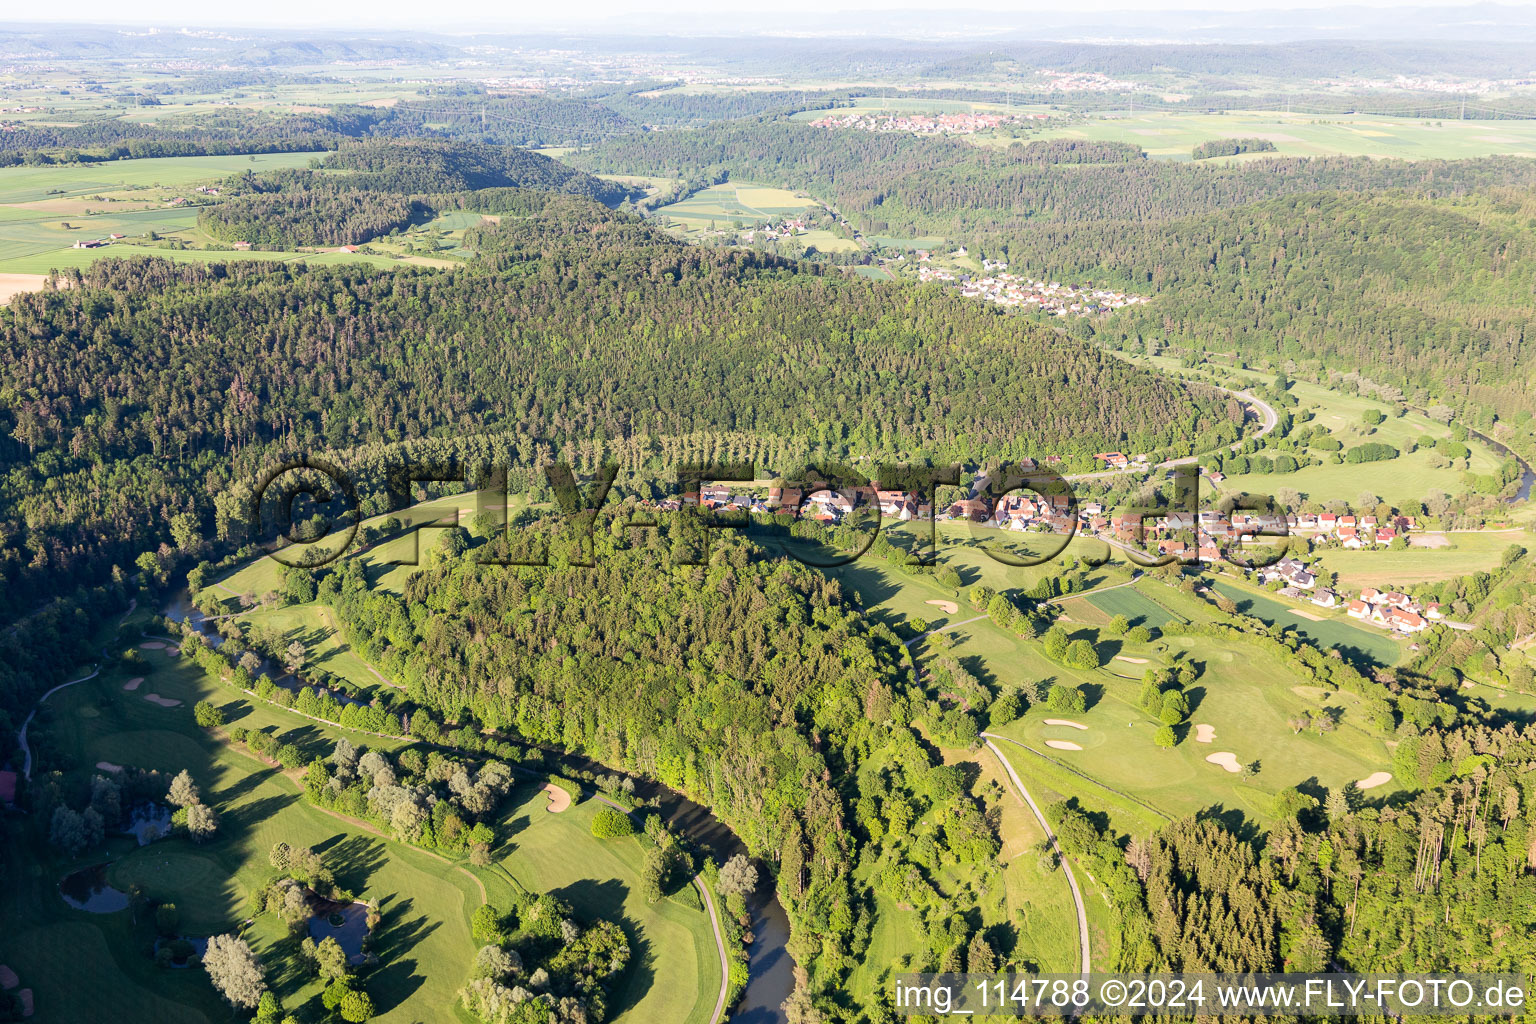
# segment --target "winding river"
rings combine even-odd
[[[727,1019],[734,1024],[788,1024],[781,1005],[794,990],[793,963],[787,952],[789,920],[771,885],[765,881],[751,902],[753,942],[749,951],[749,981],[736,1010]],[[653,781],[634,776],[636,795],[655,805],[671,830],[686,836],[719,863],[747,850],[738,838],[712,811]],[[215,645],[222,643],[222,636],[207,628],[205,619],[192,609],[188,593],[184,589],[173,596],[163,610],[167,619],[179,622],[191,615],[192,625]],[[579,755],[539,748],[568,768],[602,774],[611,774],[614,769]],[[264,661],[259,671],[267,671],[269,667]]]

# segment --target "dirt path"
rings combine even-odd
[[[404,691],[406,688],[383,675],[355,649],[348,643],[345,649],[351,654],[375,677],[382,683],[396,689]],[[323,605],[316,605],[317,613],[322,622],[334,631],[338,638],[345,642],[344,634],[334,618],[332,609]]]
[[[1008,759],[992,740],[989,733],[982,733],[988,747],[999,760],[1011,781],[1040,824],[1052,849],[1058,857],[1070,888],[1076,911],[1079,938],[1081,974],[1087,975],[1091,970],[1091,950],[1086,911],[1082,895],[1069,862],[1061,850],[1056,837],[1046,818],[1036,804]]]
[[[1092,594],[1097,594],[1133,585],[1138,582],[1140,577],[1136,577],[1127,581],[1106,587],[1097,587],[1071,594],[1053,598],[1040,602],[1041,605],[1059,604],[1068,601],[1087,597]]]

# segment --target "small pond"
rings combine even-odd
[[[150,802],[144,802],[135,805],[132,809],[128,825],[123,829],[124,833],[135,837],[140,846],[145,846],[168,835],[171,831],[172,813],[168,805]]]
[[[62,898],[73,908],[93,913],[112,913],[128,908],[130,901],[127,894],[109,885],[106,880],[108,863],[81,869],[65,877],[59,887]]]
[[[316,914],[309,919],[308,932],[317,944],[327,938],[335,938],[352,964],[361,963],[364,959],[363,946],[368,933],[367,920],[368,904],[360,902],[341,904],[323,902],[318,905]]]

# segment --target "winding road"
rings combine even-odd
[[[991,733],[983,732],[981,736],[986,740],[986,745],[1000,761],[1008,776],[1040,824],[1052,849],[1058,858],[1069,885],[1075,906],[1079,936],[1081,973],[1087,975],[1091,970],[1091,950],[1085,906],[1081,892],[1070,865],[1062,851],[1054,833],[1042,812],[1031,796],[1011,764],[993,739],[1008,739]]]
[[[710,1018],[711,1024],[717,1024],[722,1018],[729,989],[729,978],[730,966],[727,952],[716,914],[713,898],[701,876],[696,876],[693,881],[700,891],[716,942],[722,973],[721,985],[716,1004]]]
[[[1065,476],[1066,480],[1086,480],[1106,478],[1172,468],[1182,465],[1195,464],[1207,452],[1164,461],[1146,469],[1131,466],[1121,469],[1106,470]],[[1262,424],[1261,429],[1251,438],[1261,438],[1274,430],[1278,424],[1278,415],[1272,406],[1248,392],[1227,388],[1217,385],[1206,385],[1231,394],[1258,411]],[[1236,451],[1244,442],[1240,441],[1226,447],[1230,451]]]

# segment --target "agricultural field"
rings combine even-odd
[[[369,244],[368,252],[306,251],[237,251],[215,243],[197,229],[197,207],[169,205],[195,185],[215,182],[233,173],[305,166],[321,152],[245,156],[155,158],[112,161],[83,165],[0,168],[0,275],[30,275],[28,280],[15,279],[9,288],[0,287],[0,302],[8,301],[12,293],[39,287],[38,277],[56,269],[83,267],[99,259],[148,255],[182,262],[220,262],[254,260],[304,260],[319,263],[362,263],[383,268],[406,266],[445,267],[455,265],[465,228],[480,223],[481,215],[456,211]],[[72,248],[77,241],[104,239],[116,233],[124,238],[92,250]],[[154,242],[159,237],[187,247],[174,248]]]
[[[279,840],[321,852],[345,889],[380,909],[383,918],[371,944],[381,963],[360,976],[383,1022],[458,1024],[457,990],[467,979],[476,947],[469,934],[469,916],[486,899],[504,902],[515,887],[556,892],[585,915],[615,918],[626,931],[636,955],[616,995],[615,1020],[631,1024],[660,1019],[707,1024],[719,987],[721,967],[705,913],[667,900],[651,906],[639,895],[642,851],[637,840],[598,841],[589,834],[592,801],[550,815],[547,795],[533,782],[517,787],[499,814],[497,861],[480,870],[401,843],[312,805],[303,796],[298,773],[282,770],[193,723],[192,704],[205,698],[220,706],[231,726],[264,731],[299,746],[305,757],[326,756],[338,735],[388,752],[405,744],[319,723],[243,696],[211,679],[187,659],[150,648],[135,668],[115,662],[97,677],[54,693],[31,728],[40,773],[58,765],[68,783],[121,766],[189,772],[220,817],[218,836],[201,846],[176,837],[141,846],[125,835],[73,861],[32,840],[32,831],[13,819],[7,827],[13,849],[32,844],[33,862],[0,896],[10,920],[28,923],[5,944],[4,959],[34,991],[39,1024],[110,1020],[207,1024],[229,1017],[202,970],[161,969],[153,961],[154,920],[143,911],[90,912],[70,908],[60,897],[56,882],[74,870],[105,862],[103,882],[118,892],[138,891],[149,900],[175,902],[187,936],[240,931],[268,966],[268,978],[288,1009],[319,1009],[320,984],[293,961],[297,943],[270,914],[250,918],[247,896],[274,876],[266,854]],[[122,632],[135,637],[149,615],[140,609]],[[81,987],[81,972],[111,983]],[[129,691],[130,676],[145,678]]]
[[[742,182],[728,182],[702,190],[679,202],[659,208],[653,216],[670,218],[674,230],[690,238],[699,237],[713,229],[730,231],[739,221],[742,229],[760,226],[773,219],[796,216],[820,206],[815,200],[790,190]]]
[[[1218,159],[1248,160],[1270,155],[1293,156],[1341,155],[1425,159],[1455,159],[1501,154],[1536,157],[1536,124],[1522,121],[1456,120],[1457,110],[1448,108],[1446,121],[1437,121],[1370,115],[1321,115],[1275,111],[1233,111],[1225,113],[1144,112],[1090,116],[1059,127],[1047,125],[1036,137],[1058,137],[1123,142],[1140,146],[1153,158],[1190,161],[1193,148],[1203,142],[1225,138],[1263,138],[1274,143],[1277,151]]]
[[[1397,589],[1418,583],[1430,583],[1461,577],[1477,571],[1491,571],[1499,566],[1503,553],[1511,544],[1527,542],[1529,535],[1523,530],[1418,535],[1420,540],[1444,541],[1446,546],[1415,546],[1403,551],[1331,548],[1321,549],[1320,562],[1325,569],[1336,574],[1338,585],[1352,591],[1370,585],[1380,589]]]

